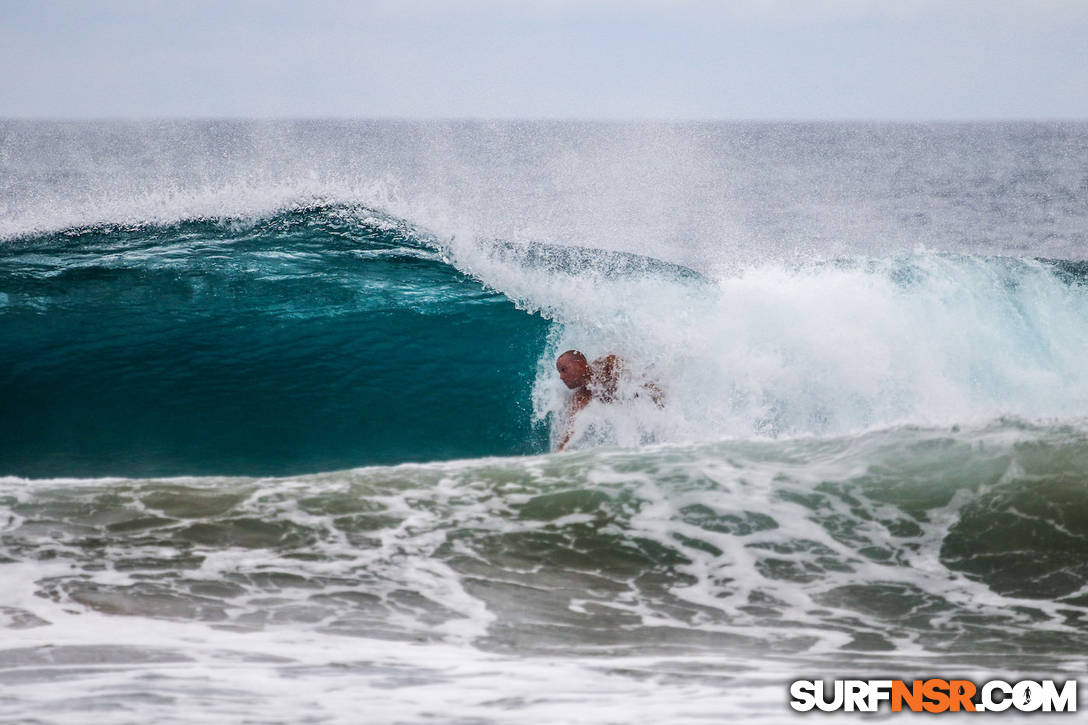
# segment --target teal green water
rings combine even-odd
[[[0,252],[0,356],[0,467],[3,473],[32,477],[191,474],[263,474],[329,470],[371,464],[527,453],[546,449],[547,432],[531,424],[529,393],[549,324],[453,269],[410,231],[376,218],[372,224],[344,220],[333,208],[279,215],[250,225],[191,222],[159,227],[97,228],[5,243]]]

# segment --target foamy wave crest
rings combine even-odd
[[[941,425],[1013,415],[1034,419],[1088,415],[1088,328],[1088,293],[1081,277],[1050,262],[923,252],[886,258],[856,258],[798,266],[763,264],[709,283],[690,276],[654,274],[613,275],[603,266],[583,263],[560,270],[510,264],[509,256],[475,250],[461,257],[465,267],[524,306],[559,322],[539,363],[534,399],[536,416],[561,420],[567,393],[554,374],[554,356],[564,349],[579,348],[591,357],[616,352],[630,362],[629,405],[591,405],[577,422],[581,442],[635,445],[649,441],[679,441],[731,437],[835,434],[908,422]],[[666,390],[667,404],[660,410],[633,395],[650,378]]]

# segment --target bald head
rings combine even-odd
[[[576,350],[568,350],[557,357],[556,367],[561,379],[568,388],[575,389],[585,386],[590,380],[590,368],[587,358],[580,352]]]

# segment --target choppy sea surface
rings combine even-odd
[[[948,124],[732,124],[300,122],[0,122],[0,720],[31,723],[242,722],[281,723],[793,722],[787,684],[806,678],[1081,679],[1088,675],[1088,123]],[[555,355],[569,348],[624,357],[627,373],[613,404],[592,403],[577,420],[570,453],[550,453],[563,431],[566,391],[554,372]],[[635,393],[649,380],[664,390],[662,408]]]

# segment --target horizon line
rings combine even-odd
[[[210,115],[61,116],[43,115],[0,115],[0,122],[42,122],[63,123],[100,122],[250,122],[259,121],[282,122],[342,122],[346,121],[404,123],[527,123],[646,124],[717,124],[721,123],[750,124],[879,124],[900,125],[923,124],[996,124],[1019,123],[1088,123],[1088,117],[1063,116],[943,117],[924,118],[880,117],[702,117],[602,116],[598,117],[558,116],[466,116],[326,115]]]

